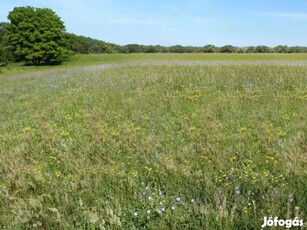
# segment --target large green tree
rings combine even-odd
[[[51,9],[45,8],[37,8],[26,6],[28,7],[16,7],[7,15],[10,22],[5,25],[4,35],[8,44],[8,48],[13,52],[16,61],[23,61],[37,65],[42,64],[59,64],[66,60],[68,56],[68,51],[66,48],[65,35],[64,37],[65,28],[64,24],[58,16]]]
[[[2,61],[4,49],[3,40],[2,41],[4,32],[4,27],[5,23],[1,22],[0,23],[0,66]]]
[[[0,22],[0,41],[1,43],[4,35],[4,27],[6,23],[4,22]]]
[[[6,65],[10,60],[11,62],[12,57],[11,53],[7,50],[5,46],[5,42],[3,38],[4,36],[4,28],[6,24],[5,22],[0,22],[0,66]]]

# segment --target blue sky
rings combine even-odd
[[[274,46],[281,44],[291,46],[298,45],[307,46],[307,0],[301,0],[128,0],[26,0],[0,0],[0,21],[7,21],[7,14],[16,6],[22,6],[47,7],[52,9],[65,21],[66,31],[123,45],[133,43],[158,45],[185,45],[202,46],[208,44],[213,44],[219,46],[230,44],[237,46],[263,45]]]

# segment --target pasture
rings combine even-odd
[[[244,63],[233,65],[199,65],[183,66],[178,64],[160,65],[123,66],[106,69],[79,72],[62,69],[37,73],[35,68],[17,67],[26,74],[19,76],[18,71],[8,70],[0,79],[0,229],[260,229],[264,215],[287,219],[297,217],[306,220],[307,208],[307,150],[306,146],[307,88],[307,65],[268,65]],[[101,55],[99,60],[79,61],[86,56],[79,56],[66,67],[80,66],[107,63],[132,61],[174,60],[207,61],[201,54],[174,56],[167,54],[126,56],[118,55]],[[306,55],[226,55],[216,54],[208,61],[225,60],[290,60],[307,60]]]

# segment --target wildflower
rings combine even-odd
[[[196,127],[195,126],[191,126],[193,127],[190,127],[190,132],[192,132],[196,131]]]
[[[160,196],[162,196],[162,191],[160,189],[158,192],[159,197]]]
[[[153,199],[152,195],[151,197],[150,195],[148,198],[149,201],[152,201]]]
[[[141,184],[143,187],[145,183],[143,182],[141,182]]]
[[[71,134],[67,131],[63,130],[62,129],[61,136],[66,137],[67,137]]]
[[[73,120],[73,116],[72,118],[71,114],[67,114],[66,116],[65,114],[65,118],[64,116],[65,120],[72,121]]]
[[[294,197],[291,193],[288,197],[289,202],[293,202],[294,201]]]
[[[277,134],[278,136],[283,137],[287,135],[287,132],[283,130],[280,128],[279,129],[279,130]]]
[[[112,130],[112,136],[114,137],[118,137],[120,133],[119,132],[114,130],[113,132]]]
[[[175,206],[172,206],[171,209],[174,210],[175,210]]]
[[[181,200],[180,196],[179,198],[178,196],[175,200],[175,202],[179,203]]]
[[[143,114],[145,115],[142,115],[142,119],[145,121],[149,121],[150,119],[148,115],[147,114]]]
[[[286,144],[284,144],[282,139],[279,139],[278,141],[278,145],[283,148],[285,145]]]
[[[24,127],[24,132],[28,132],[31,131],[31,127],[26,127],[25,129]]]
[[[146,196],[146,193],[145,192],[141,192],[140,195],[142,196]]]
[[[148,190],[151,188],[148,186],[147,185],[145,189]]]
[[[191,201],[191,203],[195,203],[196,202],[194,198],[192,198]]]
[[[162,210],[160,211],[165,212],[165,208],[164,207],[160,209]]]
[[[161,201],[160,200],[159,205],[163,205],[163,202]]]
[[[256,194],[253,192],[249,192],[249,194],[248,192],[249,196],[254,196]]]
[[[158,214],[160,214],[161,216],[162,212],[159,208],[159,210],[157,210]]]
[[[281,187],[285,187],[286,185],[287,184],[283,183],[282,182]]]
[[[138,212],[134,212],[133,214],[136,218],[138,216]]]
[[[152,171],[152,168],[150,167],[144,166],[145,169],[149,171]]]
[[[250,207],[251,205],[250,201],[249,203],[248,201],[247,206]]]
[[[240,130],[240,132],[244,132],[247,131],[247,127],[241,127]]]

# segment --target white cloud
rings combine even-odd
[[[256,15],[262,16],[277,17],[290,18],[294,19],[307,20],[307,13],[300,13],[284,12],[255,12]]]

